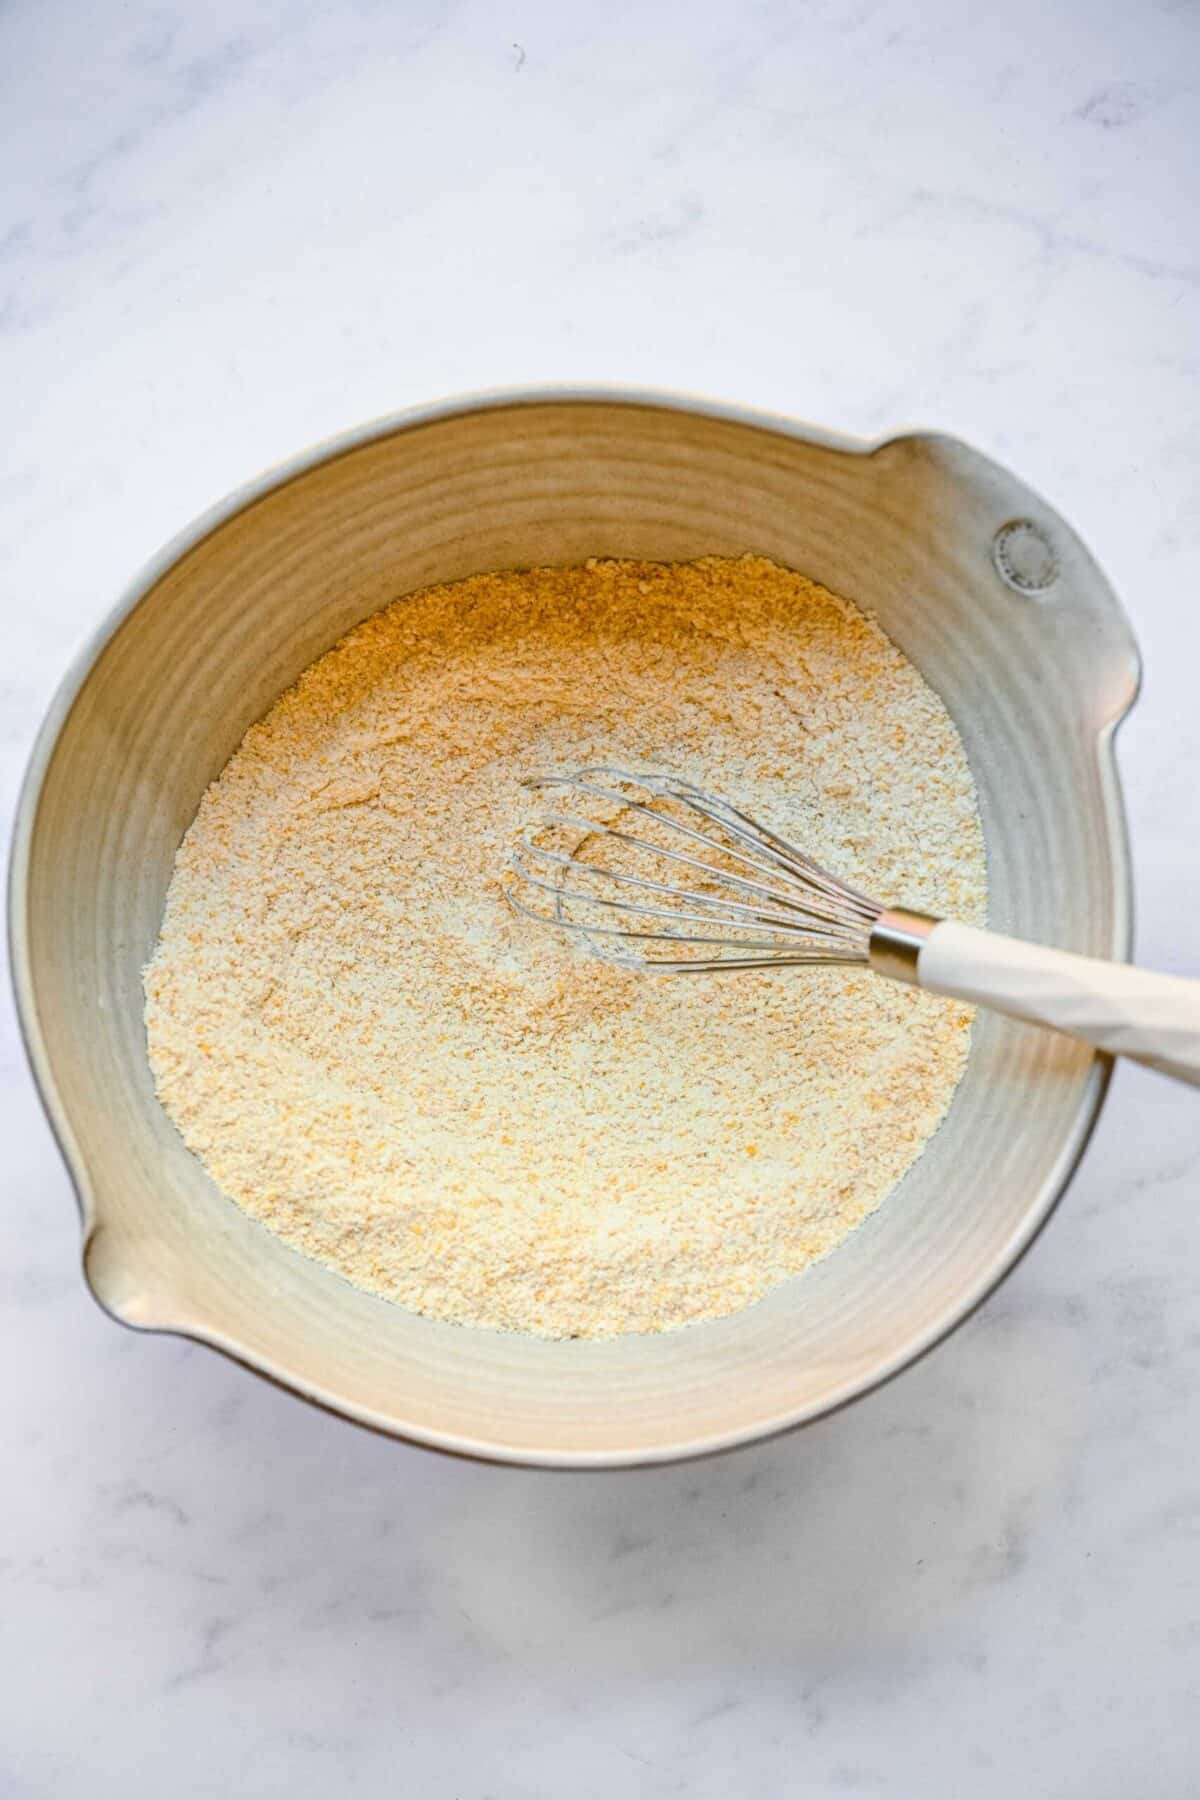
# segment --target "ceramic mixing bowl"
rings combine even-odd
[[[1055,1205],[1096,1119],[1109,1069],[1078,1043],[992,1016],[978,1019],[966,1074],[944,1125],[883,1207],[826,1260],[736,1316],[653,1337],[551,1343],[432,1322],[363,1292],[286,1245],[224,1198],[182,1143],[154,1096],[143,1034],[141,972],[154,944],[175,851],[200,799],[247,729],[305,666],[371,611],[414,589],[488,570],[601,556],[671,560],[754,550],[795,568],[868,607],[941,696],[960,728],[978,787],[989,865],[992,925],[1032,940],[1105,957],[1128,953],[1131,898],[1112,733],[1137,692],[1137,650],[1117,601],[1082,543],[1033,492],[960,441],[922,433],[864,445],[742,412],[652,394],[517,393],[413,412],[351,433],[253,484],[191,527],[136,580],[66,678],[38,740],[20,806],[11,871],[11,933],[17,995],[31,1062],[81,1201],[85,1276],[99,1302],[123,1323],[200,1339],[345,1416],[423,1443],[500,1459],[575,1466],[665,1461],[754,1439],[825,1413],[901,1369],[968,1314],[1019,1257]]]

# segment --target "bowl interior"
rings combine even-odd
[[[562,1463],[656,1460],[742,1440],[823,1411],[903,1364],[962,1316],[1013,1261],[1050,1209],[1086,1137],[1103,1089],[1104,1067],[1067,1040],[989,1017],[977,1023],[968,1071],[946,1123],[889,1201],[832,1257],[736,1317],[653,1338],[557,1344],[436,1324],[367,1295],[286,1247],[221,1196],[177,1136],[154,1097],[141,1024],[141,970],[155,940],[174,853],[202,795],[246,730],[299,671],[369,612],[415,588],[485,570],[606,555],[668,559],[756,550],[794,567],[866,605],[942,696],[962,732],[979,789],[989,863],[992,924],[1040,941],[1100,954],[1123,953],[1128,931],[1127,876],[1110,733],[1136,691],[1137,655],[1117,603],[1077,538],[1036,496],[965,446],[940,437],[904,437],[870,450],[819,442],[781,427],[663,403],[585,398],[499,402],[377,427],[254,489],[169,550],[63,688],[37,750],[19,826],[13,869],[14,966],[32,1057],[85,1207],[87,1275],[101,1301],[128,1323],[184,1331],[219,1345],[311,1396],[385,1429],[481,1454]],[[1052,541],[1060,575],[1044,597],[1022,595],[1000,578],[991,553],[996,530],[1014,517],[1031,519]]]

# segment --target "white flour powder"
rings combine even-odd
[[[653,1331],[731,1312],[833,1248],[888,1193],[941,1121],[967,1058],[969,1011],[855,971],[785,971],[672,981],[582,961],[509,913],[499,891],[506,853],[532,810],[519,778],[531,771],[607,760],[663,766],[736,800],[858,886],[895,900],[979,922],[986,898],[982,836],[964,750],[944,706],[871,620],[822,588],[757,557],[670,565],[621,562],[485,576],[408,597],[367,621],[307,671],[247,737],[206,796],[178,854],[159,943],[145,977],[149,1054],[163,1105],[225,1193],[288,1242],[366,1288],[438,1318],[554,1336]]]

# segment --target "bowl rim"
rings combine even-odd
[[[473,1460],[515,1466],[582,1469],[646,1467],[698,1459],[769,1439],[834,1414],[913,1367],[979,1309],[1022,1259],[1056,1211],[1095,1130],[1112,1075],[1113,1059],[1098,1053],[1092,1061],[1069,1138],[1031,1200],[1024,1220],[977,1278],[922,1331],[868,1371],[849,1378],[829,1396],[760,1421],[686,1441],[629,1450],[556,1450],[506,1445],[395,1420],[367,1406],[359,1406],[259,1357],[201,1321],[142,1321],[124,1315],[105,1299],[89,1275],[86,1252],[101,1219],[92,1180],[61,1095],[41,1023],[32,974],[28,896],[29,859],[42,793],[59,735],[95,666],[112,639],[172,567],[238,514],[310,471],[401,432],[474,414],[531,406],[596,405],[695,415],[853,456],[870,456],[900,442],[933,441],[960,446],[982,463],[991,460],[950,433],[912,426],[864,439],[769,411],[674,390],[624,384],[550,382],[486,388],[385,413],[325,438],[261,471],[194,518],[145,561],[76,650],[52,695],[31,747],[17,797],[8,857],[7,924],[10,974],[19,1029],[42,1108],[66,1168],[82,1221],[80,1260],[85,1285],[103,1311],[128,1329],[180,1337],[210,1346],[267,1381],[326,1411],[390,1438]],[[1113,907],[1112,956],[1127,961],[1133,946],[1133,874],[1126,815],[1115,751],[1115,735],[1139,697],[1142,672],[1140,652],[1121,603],[1105,580],[1108,601],[1128,638],[1129,680],[1096,730],[1097,767],[1107,832]],[[1070,529],[1055,510],[1038,496],[1045,515]]]

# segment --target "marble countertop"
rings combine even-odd
[[[1196,204],[1200,15],[1186,4],[1026,0],[984,11],[947,0],[669,3],[413,0],[126,0],[10,0],[0,13],[0,609],[0,761],[7,823],[30,737],[67,658],[133,570],[174,530],[258,468],[342,426],[413,401],[524,379],[611,380],[694,389],[868,435],[915,422],[962,434],[1040,487],[1088,539],[1126,602],[1146,656],[1145,692],[1120,744],[1137,860],[1140,956],[1160,968],[1199,971],[1200,212]],[[433,1800],[862,1795],[885,1800],[1186,1800],[1200,1781],[1200,1112],[1195,1093],[1122,1068],[1094,1144],[1054,1222],[1014,1277],[962,1331],[887,1389],[801,1434],[697,1466],[587,1477],[468,1466],[377,1438],[311,1410],[204,1349],[118,1330],[83,1292],[72,1194],[35,1100],[5,994],[0,1027],[2,1438],[0,1793],[4,1798],[421,1795]]]

